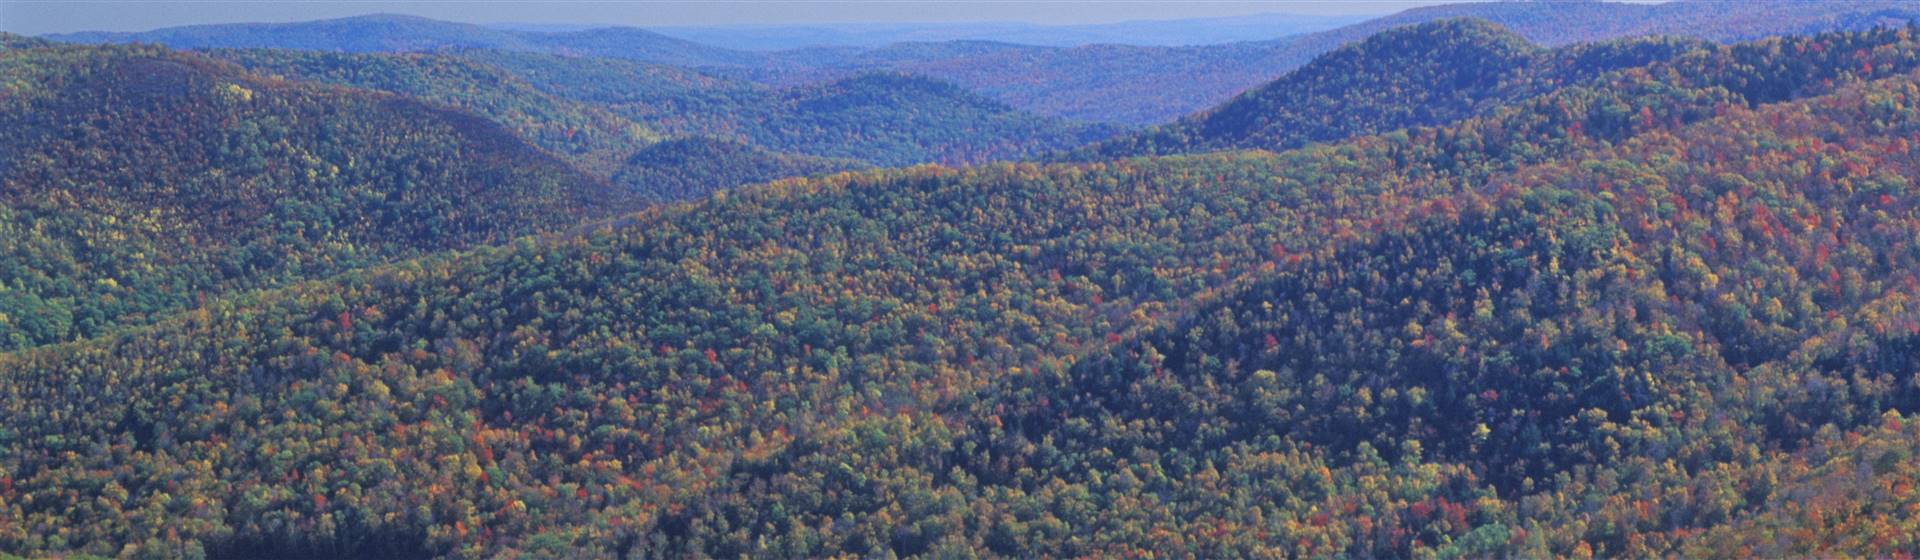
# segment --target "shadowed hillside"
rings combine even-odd
[[[6,231],[0,270],[0,346],[15,347],[95,336],[121,324],[136,324],[226,290],[255,288],[433,251],[504,241],[521,235],[570,225],[582,216],[607,215],[638,207],[637,200],[554,159],[486,120],[399,97],[266,79],[204,57],[148,47],[61,47],[0,50],[0,158],[0,230]]]

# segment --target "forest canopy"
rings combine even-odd
[[[775,143],[756,133],[688,135],[647,123],[612,166],[593,173],[527,119],[654,119],[591,76],[712,78],[605,60],[553,67],[534,54],[440,53],[391,59],[234,52],[211,56],[156,47],[23,45],[0,51],[0,146],[0,240],[0,555],[195,558],[448,557],[1712,557],[1899,556],[1920,549],[1920,415],[1920,37],[1913,25],[1719,43],[1644,38],[1545,48],[1487,22],[1451,20],[1385,31],[1191,119],[1045,161],[871,168],[844,137],[945,139],[944,130],[1011,130],[1035,143],[956,149],[985,161],[1098,138],[1011,113],[1006,105],[924,77],[879,73],[794,90],[738,89],[753,122],[821,123]],[[474,93],[447,76],[488,68],[519,77],[513,88]],[[928,130],[894,131],[878,116],[898,107],[931,107]],[[344,64],[392,74],[337,74]]]

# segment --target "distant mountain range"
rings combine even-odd
[[[771,25],[662,26],[645,29],[665,36],[729,49],[771,51],[818,47],[881,47],[904,42],[987,41],[1036,46],[1069,47],[1096,44],[1120,44],[1154,46],[1189,46],[1235,42],[1271,40],[1359,23],[1377,16],[1330,16],[1274,13],[1230,17],[1132,21],[1077,25],[1048,25],[1023,22],[839,23]],[[192,25],[141,32],[79,32],[48,35],[53,39],[76,42],[164,42],[181,48],[206,42],[249,42],[248,46],[279,46],[334,50],[405,50],[425,43],[497,48],[538,48],[542,41],[530,35],[560,36],[562,42],[610,27],[590,24],[464,24],[396,14],[377,14],[308,22]],[[361,38],[348,37],[348,32],[373,32]],[[314,46],[293,47],[295,42]]]
[[[154,43],[181,49],[229,48],[275,48],[351,52],[399,52],[465,48],[542,52],[580,56],[605,56],[688,66],[756,66],[770,63],[766,55],[732,50],[683,40],[636,28],[602,27],[563,32],[512,31],[405,15],[380,14],[294,23],[259,23],[196,25],[133,33],[111,32],[89,32],[48,35],[51,40],[80,43]]]
[[[1151,46],[1188,46],[1276,39],[1292,35],[1326,30],[1363,21],[1376,16],[1339,15],[1335,16],[1274,13],[1231,17],[1131,21],[1081,25],[1043,25],[1024,22],[858,23],[787,25],[675,26],[651,28],[657,32],[678,38],[731,48],[753,50],[781,50],[825,46],[880,47],[900,42],[987,41],[1039,46],[1070,47],[1098,44],[1121,44]],[[494,26],[509,29],[538,29],[521,26]]]
[[[668,136],[703,136],[737,140],[778,151],[897,167],[918,163],[973,164],[996,160],[1029,158],[1120,133],[1119,127],[1078,123],[1023,111],[970,90],[922,76],[879,70],[861,72],[789,88],[776,88],[749,81],[721,77],[679,67],[612,58],[590,58],[483,50],[466,50],[448,53],[463,59],[494,65],[549,93],[602,106]]]
[[[202,25],[132,33],[75,33],[48,36],[55,40],[89,43],[158,42],[178,48],[261,47],[348,51],[414,51],[457,48],[534,52],[572,56],[607,57],[698,68],[776,86],[816,83],[878,70],[920,74],[953,83],[1029,111],[1083,121],[1141,125],[1165,123],[1222,102],[1243,91],[1269,81],[1330,50],[1392,27],[1468,16],[1494,22],[1533,42],[1547,46],[1628,36],[1673,35],[1723,42],[1814,30],[1853,30],[1903,24],[1920,17],[1920,4],[1891,0],[1836,3],[1765,0],[1746,2],[1686,0],[1661,4],[1529,2],[1464,3],[1422,8],[1326,30],[1289,36],[1307,28],[1285,22],[1257,18],[1216,23],[1228,33],[1251,34],[1270,27],[1269,40],[1164,47],[1182,26],[1205,27],[1205,23],[1160,22],[1161,32],[1142,31],[1124,45],[1037,46],[1017,43],[1020,30],[885,28],[866,34],[860,26],[827,27],[811,40],[803,27],[646,30],[622,27],[555,31],[499,28],[388,14],[299,23]],[[1100,33],[1153,27],[1142,22],[1062,34],[1059,44],[1073,44]],[[811,42],[855,44],[770,51],[756,50]],[[911,41],[973,35],[1002,39],[997,41]],[[896,38],[910,41],[872,46]]]

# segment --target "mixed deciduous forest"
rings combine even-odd
[[[1061,557],[1907,557],[1920,545],[1920,26],[1903,19],[1911,5],[1798,6],[1763,24],[1682,1],[1678,7],[1466,5],[1422,9],[1322,33],[1369,33],[1205,111],[1139,128],[1041,115],[960,81],[896,70],[778,86],[688,58],[795,57],[665,41],[682,60],[619,56],[618,30],[600,32],[599,51],[549,52],[556,36],[399,19],[426,46],[336,30],[313,35],[266,27],[246,37],[316,44],[239,44],[227,27],[170,31],[222,44],[80,45],[2,34],[0,38],[0,557],[248,558]],[[1477,6],[1498,18],[1433,18]],[[1659,35],[1685,22],[1693,37]]]
[[[1759,0],[1735,2],[1687,0],[1666,3],[1580,2],[1472,2],[1419,8],[1330,29],[1298,33],[1277,29],[1271,39],[1177,46],[1098,43],[1070,46],[1025,44],[999,41],[928,41],[905,37],[881,46],[824,45],[767,52],[722,48],[635,28],[595,28],[550,32],[494,28],[392,15],[377,15],[301,23],[200,25],[135,33],[69,33],[52,37],[82,43],[125,42],[163,43],[179,48],[279,48],[350,52],[429,51],[463,49],[617,59],[698,69],[765,84],[790,85],[829,81],[876,71],[906,72],[950,82],[1025,111],[1081,121],[1136,126],[1165,123],[1218,105],[1240,92],[1264,84],[1336,48],[1394,27],[1458,18],[1482,19],[1504,26],[1538,44],[1553,46],[1639,36],[1676,36],[1718,41],[1743,41],[1772,35],[1867,29],[1904,23],[1920,15],[1909,0],[1847,0],[1841,1]],[[710,32],[752,39],[761,29],[719,27]]]

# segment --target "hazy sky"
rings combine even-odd
[[[392,2],[355,0],[231,0],[145,1],[117,0],[0,0],[0,31],[33,34],[88,30],[129,31],[205,23],[298,21],[377,13],[399,13],[474,23],[608,24],[637,26],[843,22],[1016,21],[1061,24],[1242,15],[1260,13],[1337,14],[1384,14],[1447,0],[1191,0],[1187,1],[991,0],[958,1],[892,0],[552,0],[419,0]]]

